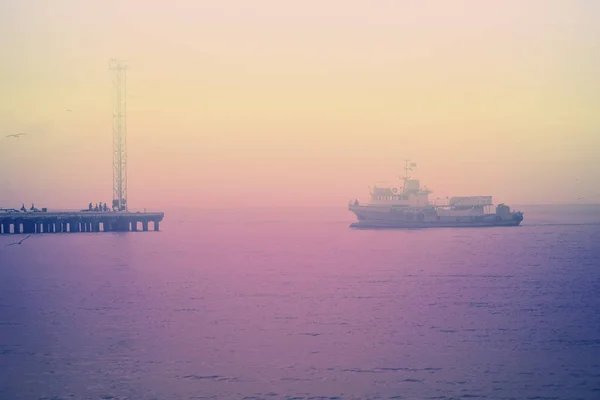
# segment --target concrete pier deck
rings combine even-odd
[[[66,211],[50,212],[6,212],[0,211],[0,234],[23,234],[46,233],[83,232],[107,232],[148,231],[150,222],[154,231],[158,231],[160,223],[164,217],[164,212],[114,212],[76,211],[70,212]]]

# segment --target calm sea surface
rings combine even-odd
[[[417,399],[600,399],[600,206],[519,207],[526,215],[522,227],[371,231],[348,229],[354,218],[346,209],[272,209],[168,211],[160,232],[56,234],[34,236],[21,245],[5,247],[18,237],[0,236],[0,400],[43,399]]]

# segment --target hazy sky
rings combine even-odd
[[[54,208],[84,208],[88,202],[111,201],[112,187],[111,73],[107,63],[112,56],[128,62],[129,201],[132,208],[166,208],[170,206],[264,205],[346,205],[347,199],[366,199],[367,187],[379,181],[393,181],[401,172],[404,157],[418,162],[417,176],[437,195],[493,195],[496,201],[516,203],[600,202],[600,1],[484,1],[435,1],[263,0],[245,1],[155,0],[1,0],[0,9],[0,207],[19,206],[23,202]],[[15,140],[3,136],[22,131],[28,136]]]

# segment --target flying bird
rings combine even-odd
[[[8,138],[12,137],[17,138],[18,138],[23,135],[25,135],[25,133],[19,133],[15,134],[11,134],[6,136]]]
[[[17,242],[9,244],[6,246],[19,245],[24,241],[30,237],[32,236],[30,235],[28,235],[28,236],[24,238]]]

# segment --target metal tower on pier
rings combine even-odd
[[[128,211],[127,194],[127,133],[126,110],[126,75],[127,65],[123,62],[113,58],[110,61],[110,68],[113,72],[113,201],[112,205],[113,209],[120,211]]]

